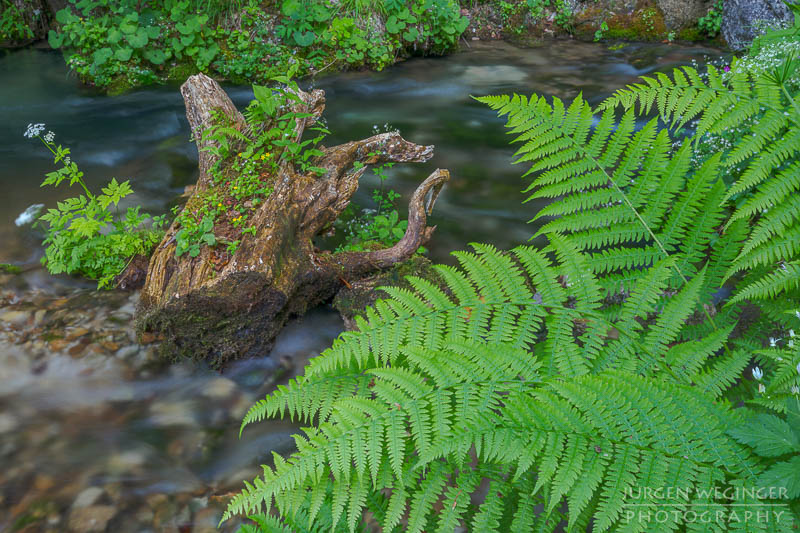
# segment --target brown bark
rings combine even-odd
[[[425,224],[440,190],[449,177],[447,170],[437,170],[420,185],[410,200],[408,226],[404,237],[392,248],[358,253],[332,253],[315,250],[312,239],[331,225],[350,201],[366,168],[355,168],[354,163],[374,164],[384,162],[422,162],[431,159],[434,147],[416,145],[405,140],[396,133],[385,133],[362,140],[324,149],[324,155],[314,164],[326,170],[323,174],[299,174],[290,161],[282,163],[272,183],[273,191],[249,218],[256,229],[255,235],[243,235],[235,253],[222,268],[213,261],[211,248],[203,247],[199,256],[192,258],[185,254],[176,260],[174,239],[179,227],[174,222],[151,258],[138,314],[139,329],[164,335],[164,352],[206,359],[217,367],[234,358],[265,354],[287,319],[330,298],[344,285],[408,259],[431,237],[434,228]],[[200,177],[186,208],[191,209],[201,193],[214,185],[209,170],[216,161],[211,152],[203,151],[202,131],[209,126],[213,110],[222,111],[234,125],[243,126],[244,119],[218,84],[204,75],[191,76],[181,89],[185,101],[187,116],[200,152]],[[293,105],[293,111],[311,113],[313,117],[297,120],[295,135],[299,141],[304,132],[322,113],[325,101],[323,90],[308,92],[298,91],[303,103]]]

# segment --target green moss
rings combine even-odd
[[[690,28],[685,28],[679,31],[677,35],[678,40],[694,42],[706,40],[704,36],[698,27],[688,27]]]
[[[0,272],[4,273],[13,274],[20,274],[23,270],[18,266],[6,263],[0,263]]]
[[[181,62],[173,66],[167,71],[166,78],[167,80],[184,82],[189,77],[199,72],[195,64],[187,62]]]
[[[630,15],[617,15],[606,21],[609,27],[608,31],[604,32],[604,37],[610,39],[617,39],[639,41],[647,41],[660,40],[664,38],[667,32],[663,14],[660,9],[653,7],[648,7],[638,10]]]
[[[109,95],[114,96],[122,94],[132,89],[138,85],[137,83],[133,82],[126,76],[118,76],[112,80],[106,89],[106,91]]]

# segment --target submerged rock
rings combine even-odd
[[[782,0],[726,0],[724,4],[722,25],[721,29],[723,36],[730,47],[735,50],[747,48],[758,34],[759,24],[771,25],[787,23],[793,20],[792,13]]]
[[[85,533],[102,532],[106,531],[108,523],[117,513],[117,509],[109,505],[93,505],[87,507],[75,508],[70,515],[69,520],[69,530],[76,533]]]

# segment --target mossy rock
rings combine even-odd
[[[667,33],[664,17],[663,13],[656,7],[647,7],[637,10],[630,15],[616,15],[607,21],[609,30],[603,33],[605,38],[641,41],[650,41],[663,39]]]

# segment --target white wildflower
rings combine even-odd
[[[757,380],[761,380],[763,376],[763,372],[759,367],[755,367],[752,371],[752,373],[753,377]]]
[[[776,339],[773,337],[769,337],[770,347],[776,347]]]
[[[789,333],[789,337],[791,338],[795,337],[795,334],[792,328],[791,330],[790,328]]]
[[[39,136],[45,128],[45,124],[41,123],[34,124],[30,123],[29,124],[24,135],[27,138],[33,138]]]
[[[759,383],[758,389],[759,393],[761,393],[763,394],[766,390],[765,386],[763,384]]]
[[[51,131],[48,131],[43,137],[45,141],[49,144],[53,143],[54,138],[55,134]]]
[[[795,385],[791,387],[791,390],[792,394],[796,395],[800,394],[800,387],[797,385]]]
[[[800,364],[799,362],[796,368],[798,373],[799,375],[800,373]]]

